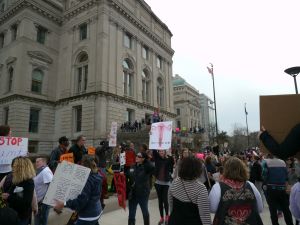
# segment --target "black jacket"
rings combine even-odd
[[[135,164],[130,170],[130,183],[132,190],[133,196],[148,196],[150,193],[150,178],[152,175],[154,170],[154,166],[147,160],[145,160],[143,164]]]
[[[168,156],[165,158],[160,157],[158,151],[153,151],[153,155],[155,163],[155,172],[154,174],[157,180],[165,182],[168,182],[172,180],[172,175],[173,171],[174,161],[173,157],[169,156]]]
[[[31,205],[33,196],[34,188],[34,183],[33,179],[29,179],[29,180],[24,181],[16,185],[12,185],[9,191],[9,196],[7,200],[8,204],[9,207],[13,209],[17,212],[20,219],[23,219],[30,218],[32,210]],[[14,192],[15,188],[23,189],[22,191],[15,193]]]
[[[74,157],[74,163],[76,164],[80,164],[81,160],[82,160],[82,156],[85,154],[87,154],[87,151],[85,147],[84,146],[80,147],[76,144],[75,144],[70,148],[68,153],[73,153]]]
[[[279,158],[284,160],[297,154],[300,150],[300,124],[298,124],[294,127],[293,127],[287,136],[281,144],[280,144],[266,131],[263,132],[259,137],[265,146],[271,153]]]
[[[263,181],[262,172],[262,168],[261,164],[257,161],[255,161],[252,166],[250,172],[250,178],[249,180],[253,183],[255,183],[255,181]]]

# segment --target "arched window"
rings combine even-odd
[[[164,105],[164,87],[163,80],[160,78],[158,78],[157,81],[157,102],[158,106],[163,107]]]
[[[133,74],[134,72],[132,64],[130,60],[126,59],[125,59],[122,64],[123,68],[123,87],[124,95],[132,97],[133,95]]]
[[[86,52],[82,53],[78,56],[76,68],[76,82],[75,87],[77,94],[86,92],[87,88],[88,80],[88,56]]]
[[[149,104],[150,100],[150,76],[148,70],[144,69],[142,72],[142,96],[143,102],[148,102]]]
[[[32,80],[31,91],[36,93],[41,94],[42,92],[43,75],[44,75],[42,71],[39,69],[34,69],[32,73]]]
[[[11,66],[8,71],[8,92],[12,91],[13,82],[14,70]]]

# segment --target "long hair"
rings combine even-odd
[[[32,163],[28,158],[24,157],[18,157],[14,159],[12,163],[13,178],[12,180],[13,184],[18,184],[24,181],[31,179],[36,176],[35,170]]]
[[[249,178],[249,174],[246,165],[243,163],[244,162],[236,157],[231,157],[227,160],[226,161],[224,167],[223,177],[229,179],[241,182],[244,182],[248,180]]]
[[[81,165],[83,166],[91,169],[92,173],[96,173],[98,172],[97,161],[95,156],[91,155],[84,155],[82,159]]]

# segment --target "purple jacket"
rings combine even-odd
[[[293,216],[298,220],[300,220],[300,181],[293,185],[293,186],[291,190],[290,197],[290,209]]]

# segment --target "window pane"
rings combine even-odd
[[[8,85],[8,91],[11,91],[12,90],[13,80],[14,69],[12,68],[9,69]]]
[[[157,60],[157,67],[160,68],[161,68],[161,59],[158,55]]]
[[[88,66],[86,66],[88,65],[84,66],[84,73],[85,71],[84,76],[84,85],[83,89],[85,92],[87,88],[88,78]]]
[[[124,37],[124,46],[128,48],[131,48],[131,36],[129,34],[125,34]]]
[[[1,34],[0,35],[0,48],[3,48],[4,46],[4,39],[5,37],[3,33]]]
[[[79,107],[75,107],[75,130],[76,132],[80,132],[82,127],[81,128],[82,122],[82,106],[77,106]]]
[[[37,31],[37,42],[42,43],[40,44],[44,44],[45,42],[46,36],[46,32],[47,32],[45,28],[39,27]]]
[[[43,76],[43,72],[39,70],[34,70],[32,73],[32,83],[31,90],[32,92],[41,93],[42,91],[42,86]]]
[[[17,34],[17,25],[16,24],[12,26],[11,29],[11,33],[12,41],[16,40]]]
[[[39,111],[41,110],[35,109],[30,109],[29,127],[29,132],[36,133],[38,132],[39,115]]]
[[[5,108],[4,109],[4,125],[8,125],[9,115],[9,108],[7,107]]]
[[[82,80],[82,67],[78,68],[78,73],[77,88],[77,92],[80,93],[82,89],[81,90]]]
[[[87,24],[82,24],[80,27],[80,40],[83,40],[87,38]]]
[[[125,59],[123,62],[123,67],[126,69],[130,69],[129,65]]]
[[[144,46],[142,49],[142,56],[144,59],[148,59],[148,53],[149,55],[148,50],[148,48]]]

